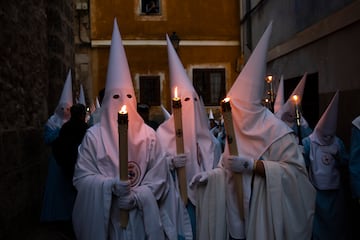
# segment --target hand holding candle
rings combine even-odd
[[[175,130],[176,150],[177,154],[183,154],[184,152],[183,134],[182,123],[182,116],[181,103],[181,99],[178,97],[177,88],[176,86],[174,92],[174,97],[172,100],[173,111],[174,123]],[[179,183],[179,188],[181,197],[185,205],[187,204],[187,198],[188,200],[187,192],[187,188],[186,171],[185,167],[181,167],[176,169]]]
[[[224,121],[224,125],[227,138],[227,142],[229,150],[229,154],[232,155],[237,156],[238,152],[235,133],[234,130],[232,115],[230,102],[230,98],[225,98],[225,99],[221,101],[221,105],[222,113]],[[238,206],[241,219],[244,219],[243,197],[243,195],[242,174],[234,172],[233,173],[234,185],[236,189],[237,198],[238,202]]]
[[[124,105],[118,113],[118,122],[119,144],[119,174],[120,180],[125,181],[129,180],[128,179],[128,114],[126,110],[126,105]],[[126,228],[128,224],[128,220],[129,214],[127,210],[120,210],[120,225],[122,228]]]

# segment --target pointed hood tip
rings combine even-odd
[[[59,101],[59,104],[64,103],[66,103],[71,106],[73,105],[72,85],[72,80],[71,69],[69,69],[65,82],[63,88]]]
[[[214,119],[214,117],[212,109],[210,109],[209,112],[209,119],[211,119],[209,120]]]
[[[281,109],[284,104],[284,78],[282,74],[279,81],[279,83],[277,91],[274,106],[274,113],[276,113]]]
[[[105,90],[105,95],[112,90],[117,89],[126,89],[130,90],[132,95],[135,96],[132,80],[128,63],[120,32],[118,26],[116,18],[115,17],[114,22],[112,36],[110,50],[108,66],[106,81]]]
[[[316,125],[315,129],[316,133],[322,135],[319,137],[328,136],[335,136],[336,132],[338,113],[339,92],[338,90],[337,90],[334,95],[329,104]]]
[[[266,59],[268,48],[270,38],[272,30],[272,21],[271,21],[264,32],[257,45],[250,57],[229,91],[227,95],[232,98],[242,102],[243,107],[251,108],[255,107],[257,108],[262,106],[261,103],[263,95],[264,87],[264,81],[266,69]]]
[[[181,96],[183,92],[191,92],[193,96],[194,95],[197,95],[196,91],[191,83],[182,63],[171,42],[168,36],[166,34],[167,47],[168,57],[169,71],[170,79],[171,95],[173,96],[174,93],[173,90],[176,87],[178,87],[178,92],[180,96]]]
[[[85,105],[86,107],[86,103],[84,89],[82,84],[80,84],[80,92],[79,99],[79,103]]]

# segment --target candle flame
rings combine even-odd
[[[274,78],[270,75],[266,77],[266,81],[267,83],[271,83],[272,82],[272,78]]]
[[[293,98],[295,102],[296,103],[297,103],[299,98],[298,95],[295,94],[293,97]]]
[[[174,92],[174,98],[178,98],[178,89],[179,88],[175,87]]]
[[[226,98],[222,100],[225,102],[229,102],[230,101],[230,97],[226,97]]]
[[[126,104],[125,106],[124,104],[119,112],[121,114],[127,114]]]

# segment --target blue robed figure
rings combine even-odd
[[[304,153],[304,158],[309,171],[309,178],[317,191],[315,213],[313,225],[313,239],[346,239],[347,233],[347,217],[345,197],[346,197],[344,177],[343,174],[348,165],[348,156],[343,141],[335,135],[336,131],[338,99],[338,92],[337,92],[326,110],[317,124],[312,134],[303,139]]]

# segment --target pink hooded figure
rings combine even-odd
[[[182,115],[181,117],[183,126],[182,128],[184,148],[184,154],[177,154],[176,144],[175,135],[176,137],[174,122],[174,110],[170,118],[161,124],[157,130],[157,135],[161,140],[162,150],[167,153],[169,167],[171,171],[178,168],[185,168],[185,186],[187,193],[188,202],[187,207],[191,217],[195,215],[194,208],[195,200],[194,190],[190,188],[189,182],[195,174],[204,171],[212,169],[215,161],[217,163],[219,156],[219,152],[214,149],[220,146],[216,144],[209,130],[207,116],[200,98],[194,88],[186,73],[182,64],[168,36],[166,35],[168,54],[171,94],[173,98],[175,94],[175,87],[177,88],[178,96],[181,100]],[[192,218],[193,235],[195,233],[195,219]],[[177,174],[175,180],[176,186],[179,185]]]
[[[306,82],[307,73],[305,73],[302,78],[297,85],[286,102],[275,111],[275,116],[283,121],[294,131],[297,136],[300,134],[301,139],[306,137],[311,134],[312,130],[309,126],[306,120],[301,112],[301,109],[299,109],[301,115],[300,118],[300,126],[297,126],[296,120],[295,107],[295,103],[293,97],[296,94],[299,99],[298,104],[300,105],[302,100]]]
[[[77,195],[73,212],[73,227],[78,240],[119,239],[166,239],[157,202],[167,193],[167,171],[165,161],[161,159],[160,148],[154,130],[147,126],[137,112],[136,96],[134,91],[128,64],[117,23],[115,18],[113,29],[104,98],[102,102],[100,121],[88,130],[79,149],[79,156],[75,168],[73,182],[77,191]],[[125,104],[128,117],[127,139],[128,143],[128,181],[119,181],[119,153],[120,155],[118,124],[118,113]],[[129,219],[126,227],[121,227],[119,222],[120,210],[129,212]]]
[[[303,158],[291,129],[278,119],[265,107],[261,104],[264,88],[264,81],[266,65],[266,55],[272,27],[271,23],[264,33],[243,69],[237,78],[227,95],[230,100],[236,146],[239,155],[230,155],[229,144],[232,139],[228,138],[225,144],[225,149],[218,169],[196,176],[194,180],[199,182],[198,189],[205,188],[204,192],[211,192],[213,188],[217,188],[214,196],[217,200],[217,206],[226,209],[225,216],[220,212],[214,217],[202,221],[211,223],[202,224],[198,232],[203,236],[208,237],[208,231],[218,234],[222,227],[221,239],[225,239],[229,236],[234,239],[311,239],[312,219],[314,209],[315,191],[308,178],[307,172]],[[240,190],[234,187],[234,173],[242,175],[242,201],[240,201],[235,193]],[[210,227],[214,222],[215,217],[215,225],[220,227],[214,232]],[[244,219],[241,218],[239,207],[243,207]],[[207,207],[207,203],[203,200],[202,204]],[[238,206],[239,202],[243,202],[243,206]],[[223,180],[223,187],[219,184]]]

